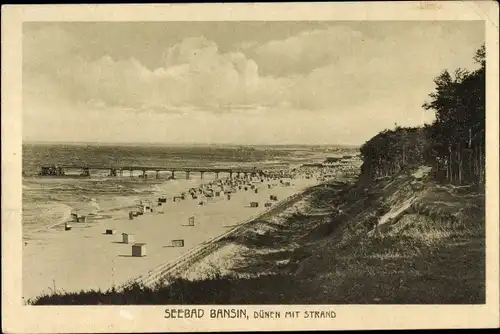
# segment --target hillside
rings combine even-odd
[[[312,304],[337,304],[350,303],[363,304],[384,303],[430,304],[439,303],[485,303],[485,286],[484,196],[482,191],[471,186],[438,185],[428,174],[429,168],[416,168],[370,182],[365,181],[332,183],[327,187],[317,187],[294,209],[286,210],[277,217],[259,221],[236,239],[222,241],[241,246],[238,254],[230,254],[234,261],[230,268],[212,267],[203,278],[192,280],[181,277],[171,278],[170,283],[150,288],[133,286],[122,292],[88,292],[76,294],[56,294],[39,298],[34,304],[289,304],[293,303]]]

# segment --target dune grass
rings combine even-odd
[[[31,302],[36,305],[77,304],[298,304],[480,304],[485,302],[485,234],[484,190],[471,187],[459,188],[436,184],[431,180],[418,180],[418,185],[409,173],[379,180],[373,183],[339,184],[313,188],[307,195],[308,211],[282,215],[278,224],[268,216],[256,222],[257,226],[222,242],[244,245],[246,250],[232,274],[222,276],[216,267],[205,278],[198,280],[172,278],[151,288],[134,285],[122,291],[89,291],[77,293],[57,292],[39,297]],[[378,229],[377,223],[384,214],[402,205],[411,197],[415,197],[415,204],[395,219],[390,220]]]

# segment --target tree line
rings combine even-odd
[[[435,113],[435,119],[432,124],[427,124],[422,127],[397,127],[392,130],[384,130],[366,142],[361,148],[361,153],[364,161],[362,169],[362,173],[373,178],[392,175],[405,168],[424,164],[433,167],[434,174],[441,180],[456,184],[484,183],[485,177],[485,92],[486,54],[484,45],[475,52],[474,61],[480,66],[475,70],[456,69],[452,75],[447,69],[434,79],[435,90],[429,94],[429,101],[425,102],[422,107],[426,110]]]

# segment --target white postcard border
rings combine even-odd
[[[355,3],[235,4],[159,5],[54,5],[3,6],[2,11],[2,227],[2,328],[7,333],[36,332],[128,332],[278,330],[444,328],[498,327],[499,323],[499,286],[498,171],[498,90],[498,4],[494,2],[446,2]],[[487,65],[487,216],[487,262],[486,305],[332,305],[314,306],[310,305],[244,306],[252,315],[254,310],[280,310],[283,316],[285,311],[313,309],[318,310],[333,310],[337,315],[335,319],[279,319],[248,320],[182,319],[164,319],[164,310],[169,306],[23,306],[21,302],[21,254],[22,250],[21,205],[22,195],[21,159],[22,103],[21,92],[22,22],[31,21],[175,21],[180,21],[313,20],[484,20],[486,31]],[[184,306],[180,308],[204,308],[206,313],[221,306]]]

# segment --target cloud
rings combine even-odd
[[[272,41],[259,45],[255,42],[246,42],[246,51],[225,53],[220,51],[217,43],[204,37],[188,37],[176,44],[166,47],[162,55],[163,66],[154,70],[148,68],[135,58],[116,60],[107,55],[92,60],[81,57],[80,52],[85,46],[60,27],[48,27],[26,33],[24,67],[27,97],[40,99],[55,96],[74,102],[97,100],[109,107],[119,107],[144,111],[146,107],[159,112],[170,112],[178,106],[188,105],[214,112],[231,112],[231,106],[289,106],[294,108],[311,110],[328,108],[338,110],[379,98],[384,98],[419,84],[432,89],[432,78],[451,60],[458,64],[455,49],[438,47],[449,34],[439,26],[428,27],[425,35],[415,28],[400,31],[389,36],[381,32],[382,37],[376,38],[346,26],[336,26],[328,28],[304,31],[285,39]],[[460,45],[460,35],[449,37],[455,45]]]
[[[417,107],[413,109],[418,111],[421,103],[434,88],[433,80],[444,68],[473,67],[472,56],[483,40],[476,35],[475,41],[470,34],[463,34],[463,29],[453,32],[439,24],[423,25],[403,25],[396,31],[385,26],[381,31],[360,31],[344,26],[306,31],[286,39],[269,42],[253,50],[255,59],[261,72],[277,75],[287,75],[293,79],[289,94],[290,102],[295,108],[307,110],[329,109],[338,114],[355,110],[357,106],[369,103],[375,104],[379,101],[399,100],[403,96]],[[387,109],[391,108],[391,103],[387,103]]]
[[[264,119],[273,124],[289,124],[290,128],[278,135],[291,141],[299,125],[313,132],[315,127],[323,129],[311,135],[303,133],[304,141],[331,135],[328,129],[343,130],[347,138],[362,137],[361,129],[375,133],[388,124],[420,124],[424,118],[420,106],[434,88],[432,80],[444,68],[470,67],[472,55],[482,40],[468,28],[457,29],[443,28],[439,25],[412,26],[377,23],[379,29],[354,29],[346,25],[305,31],[284,39],[269,41],[242,41],[229,52],[222,52],[217,43],[202,36],[166,42],[164,50],[156,53],[158,68],[147,67],[141,62],[138,41],[130,41],[129,49],[138,46],[137,58],[119,59],[104,52],[101,46],[91,52],[94,58],[84,56],[95,41],[76,38],[68,31],[54,25],[25,31],[23,49],[23,105],[24,121],[34,137],[52,135],[50,129],[72,124],[78,128],[82,118],[95,121],[101,117],[109,122],[98,131],[103,136],[115,126],[112,139],[119,138],[123,128],[133,131],[134,126],[125,127],[124,120],[135,122],[148,114],[154,116],[149,128],[164,132],[156,119],[181,126],[195,122],[202,134],[205,121],[215,125],[220,120],[233,129],[210,135],[244,139],[237,133],[244,128],[249,137]],[[165,140],[180,140],[181,134],[173,139],[165,133]],[[356,129],[349,129],[349,120],[356,124]],[[119,118],[119,125],[110,125]],[[142,141],[149,134],[141,134]]]
[[[37,57],[28,56],[25,60],[27,86],[33,86],[31,82],[47,81],[53,90],[46,94],[57,94],[71,101],[100,101],[101,105],[129,107],[142,110],[147,106],[153,109],[168,112],[172,109],[166,106],[190,105],[209,108],[214,111],[227,111],[227,105],[262,104],[275,104],[285,97],[286,88],[290,85],[286,79],[259,76],[257,64],[242,53],[221,53],[215,42],[202,37],[185,39],[181,42],[166,49],[164,53],[164,66],[154,70],[148,69],[135,59],[115,60],[108,55],[92,61],[80,57],[73,52],[77,47],[72,45],[70,36],[62,30],[52,28],[35,32],[27,42],[30,56],[40,49]],[[42,91],[45,85],[36,84]],[[41,40],[46,47],[41,47]],[[89,104],[92,108],[98,106]]]
[[[314,69],[328,65],[336,61],[339,56],[350,56],[355,50],[350,49],[350,46],[362,40],[363,36],[360,32],[344,26],[337,26],[324,29],[318,29],[302,32],[286,39],[271,41],[263,45],[253,48],[252,55],[258,63],[264,73],[281,76],[295,74],[304,74],[309,72]]]

